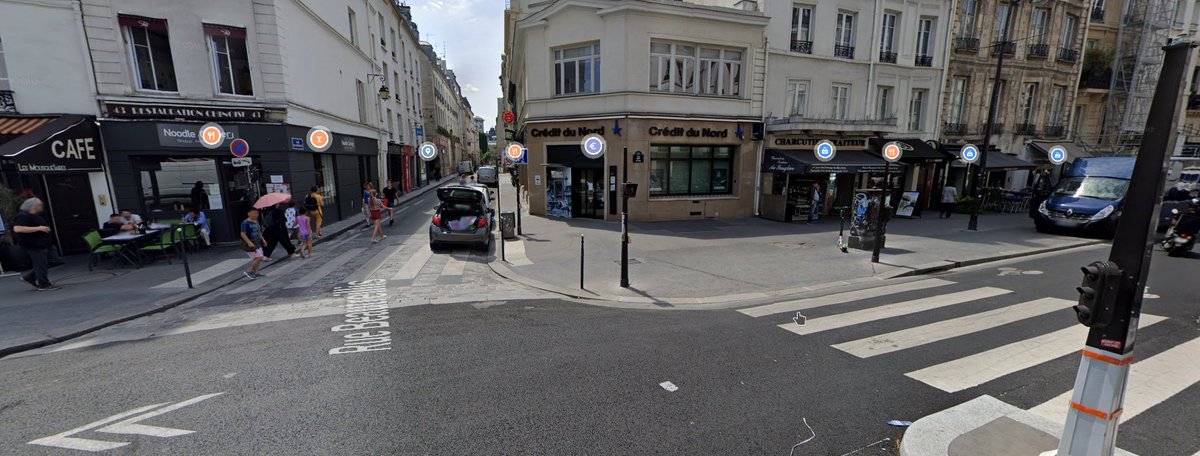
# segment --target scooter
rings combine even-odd
[[[840,206],[836,208],[839,212],[840,222],[839,233],[837,243],[837,247],[844,253],[848,253],[848,245],[843,242],[844,227],[846,220],[846,206]]]
[[[1175,257],[1184,255],[1192,250],[1195,244],[1197,234],[1200,230],[1200,199],[1192,199],[1183,213],[1178,209],[1172,209],[1174,220],[1171,227],[1167,230],[1165,238],[1162,242],[1161,246],[1168,256]]]

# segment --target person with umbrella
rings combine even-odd
[[[295,247],[290,241],[286,225],[286,214],[281,207],[291,201],[291,194],[279,193],[268,193],[255,202],[254,207],[263,209],[264,213],[263,222],[263,237],[265,244],[263,249],[264,261],[269,261],[277,245],[282,245],[290,258],[295,258]]]

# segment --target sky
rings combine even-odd
[[[422,40],[433,44],[438,54],[447,60],[449,68],[455,72],[464,95],[469,101],[476,116],[484,118],[486,128],[494,127],[496,114],[496,100],[501,94],[500,81],[500,56],[503,51],[503,22],[504,0],[406,0],[412,8],[413,18],[419,28]]]

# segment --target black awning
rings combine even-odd
[[[885,171],[886,161],[867,152],[851,151],[838,152],[832,160],[825,162],[819,161],[811,151],[767,149],[764,156],[764,160],[760,168],[764,172],[772,172],[788,174],[821,173],[881,173]],[[892,163],[892,169],[897,171],[903,167],[904,163]]]
[[[987,158],[986,169],[990,171],[1014,170],[1023,169],[1037,169],[1038,165],[1014,156],[993,150],[987,154]],[[959,160],[954,160],[952,166],[957,167],[965,167],[966,165]]]
[[[1085,147],[1071,142],[1030,141],[1027,145],[1032,157],[1035,157],[1034,162],[1041,164],[1050,164],[1049,160],[1047,156],[1049,150],[1055,146],[1060,145],[1066,149],[1069,162],[1077,158],[1091,157],[1092,155]]]
[[[935,148],[926,142],[916,138],[869,138],[869,144],[873,152],[881,151],[884,145],[893,141],[899,143],[904,152],[900,161],[907,163],[920,163],[944,161],[955,157]]]
[[[73,115],[64,115],[42,124],[10,141],[0,144],[0,156],[16,164],[18,171],[24,172],[47,173],[77,171],[92,171],[101,170],[103,161],[102,149],[95,122],[90,118]],[[17,122],[20,117],[2,117],[0,122]]]

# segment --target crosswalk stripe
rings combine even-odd
[[[990,350],[907,373],[904,375],[950,393],[970,388],[1035,365],[1043,363],[1079,350],[1088,333],[1088,328],[1081,325],[1074,325],[1068,328],[999,347]],[[1164,320],[1163,316],[1143,315],[1140,323],[1143,328]]]
[[[286,260],[286,264],[277,268],[268,268],[269,278],[284,277],[296,269],[305,264],[307,260],[301,259],[299,257]],[[246,282],[242,285],[228,293],[237,294],[250,292],[258,290],[273,282],[269,280],[253,280]]]
[[[955,283],[940,279],[925,279],[912,282],[889,285],[879,287],[833,294],[810,298],[739,309],[739,312],[752,317],[760,317],[778,313],[791,312],[878,297],[904,292],[915,291],[949,285]]]
[[[1141,413],[1177,394],[1200,381],[1200,365],[1194,361],[1200,358],[1200,338],[1196,338],[1141,361],[1135,361],[1131,367],[1121,417],[1122,422],[1126,422]],[[1029,410],[1058,423],[1065,423],[1072,391],[1069,391]]]
[[[301,277],[295,281],[290,283],[286,288],[302,288],[311,286],[321,279],[327,276],[346,263],[356,258],[365,249],[361,248],[356,248],[345,251],[337,257]]]
[[[519,240],[513,241],[503,241],[505,250],[504,252],[506,261],[513,266],[519,266],[532,265],[533,263],[527,256],[525,249],[524,241]]]
[[[418,275],[426,263],[432,256],[433,252],[429,248],[427,244],[423,243],[418,246],[416,251],[412,254],[398,272],[391,277],[392,280],[412,280]]]
[[[946,320],[875,336],[834,345],[833,347],[861,358],[865,358],[894,352],[993,328],[1021,320],[1061,310],[1074,304],[1074,301],[1056,298],[1043,298],[1036,300],[957,318]]]
[[[463,275],[466,266],[466,262],[458,259],[450,255],[447,262],[444,266],[441,272],[441,276],[459,276]]]
[[[192,279],[193,285],[198,285],[206,282],[216,277],[234,270],[249,263],[249,258],[244,258],[224,260],[192,274]],[[151,287],[156,289],[169,288],[187,288],[186,276]]]
[[[803,335],[896,317],[1002,295],[1012,291],[993,287],[983,287],[974,289],[952,293],[938,295],[850,312],[808,320],[804,326],[793,323],[786,323],[778,326],[794,333]]]

